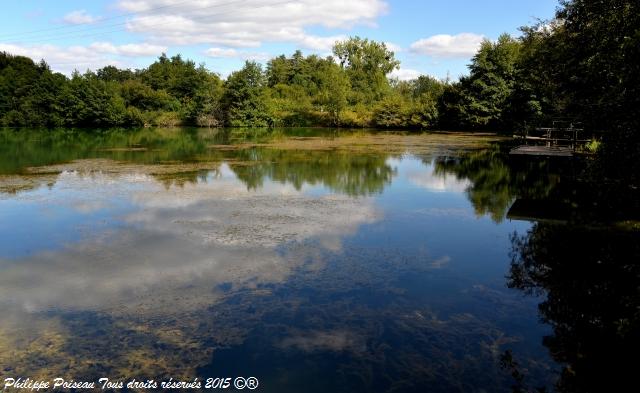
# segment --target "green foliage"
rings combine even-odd
[[[522,43],[503,33],[496,42],[485,40],[477,53],[473,58],[470,67],[470,75],[461,79],[456,88],[448,91],[444,113],[448,114],[464,128],[476,128],[503,129],[508,120],[504,115],[505,110],[516,85],[516,65]]]
[[[350,81],[354,92],[350,98],[351,103],[370,103],[381,98],[389,89],[387,74],[399,67],[399,62],[394,58],[394,53],[387,48],[385,44],[358,37],[352,37],[345,41],[337,42],[333,48],[334,55],[338,58]]]
[[[0,118],[5,125],[17,126],[21,125],[42,126],[55,126],[63,124],[63,107],[59,99],[65,92],[65,87],[66,78],[60,74],[53,74],[45,62],[35,63],[30,59],[20,56],[13,56],[3,52],[0,55]]]
[[[179,106],[179,102],[164,90],[155,90],[148,85],[138,80],[126,80],[120,84],[120,93],[127,105],[134,106],[142,110],[176,110]]]
[[[66,123],[83,126],[105,127],[116,125],[124,125],[126,116],[126,104],[124,100],[118,93],[118,86],[114,83],[102,81],[95,74],[88,72],[82,75],[74,73],[62,98],[65,110],[64,114]]]
[[[636,113],[640,100],[640,55],[640,3],[632,0],[590,1],[582,0],[562,1],[563,7],[557,15],[564,22],[559,33],[564,45],[563,67],[557,66],[561,84],[571,98],[572,104],[569,109],[589,123],[597,127],[609,128],[612,121],[616,123],[629,122],[638,124]]]
[[[560,117],[582,122],[588,130],[602,132],[602,146],[598,150],[602,170],[637,179],[640,169],[640,117],[636,113],[640,103],[640,2],[628,0],[563,0],[554,20],[522,28],[522,36],[516,39],[504,33],[496,42],[484,41],[469,65],[470,73],[452,84],[424,76],[411,81],[390,80],[387,75],[400,64],[385,44],[357,37],[336,43],[333,48],[334,57],[304,56],[299,50],[289,57],[282,55],[268,61],[264,72],[258,63],[248,61],[241,70],[234,72],[223,82],[218,75],[178,55],[169,58],[164,54],[148,68],[134,71],[107,66],[94,73],[75,74],[70,78],[52,72],[44,61],[37,64],[25,57],[0,52],[0,124],[8,126],[78,126],[95,127],[190,124],[208,127],[227,126],[330,126],[422,129],[429,128],[488,130],[511,132],[528,125],[547,124]]]
[[[158,90],[162,89],[167,91],[173,96],[181,100],[187,97],[192,97],[198,87],[200,80],[200,76],[193,61],[184,61],[179,54],[170,59],[163,53],[156,62],[149,66],[149,68],[142,73],[142,80],[153,88]]]
[[[178,112],[160,112],[157,116],[151,120],[152,124],[156,126],[165,127],[175,127],[181,124],[180,117]]]
[[[264,127],[270,125],[270,120],[265,103],[265,78],[260,65],[255,62],[247,61],[242,69],[231,74],[225,84],[225,93],[223,99],[223,104],[227,114],[228,121],[231,126],[248,127]]]
[[[640,173],[640,118],[637,114],[640,102],[640,3],[634,0],[563,0],[554,20],[522,28],[522,35],[517,41],[503,35],[496,43],[484,42],[470,65],[470,75],[446,88],[439,102],[440,124],[448,128],[490,129],[508,131],[521,128],[526,124],[550,124],[552,120],[563,118],[582,123],[588,133],[602,134],[602,146],[597,149],[599,157],[598,164],[603,176],[625,177],[636,184]]]
[[[223,83],[217,74],[208,73],[201,67],[199,69],[201,81],[196,89],[195,94],[190,100],[184,100],[182,112],[183,118],[187,123],[191,124],[195,123],[200,126],[213,127],[222,126],[224,121],[224,114],[221,102],[224,91]]]
[[[596,139],[593,139],[586,143],[584,147],[587,152],[591,153],[595,153],[600,149],[601,145],[601,141],[600,141]]]
[[[568,100],[564,95],[560,87],[560,77],[557,73],[558,69],[557,64],[562,64],[564,53],[566,49],[560,36],[562,24],[557,21],[546,23],[539,23],[531,27],[525,27],[521,29],[523,34],[520,39],[522,43],[516,69],[516,83],[511,96],[504,111],[507,125],[515,129],[522,129],[527,124],[551,124],[554,119],[565,117]]]
[[[287,126],[322,125],[340,125],[341,112],[347,107],[347,99],[351,90],[350,82],[345,72],[334,61],[331,57],[321,58],[315,55],[304,57],[300,51],[296,51],[290,58],[283,55],[270,60],[267,65],[266,76],[270,100],[268,104],[270,113],[275,124]]]
[[[84,74],[74,73],[71,78],[50,71],[46,63],[36,64],[28,58],[3,54],[0,59],[0,118],[3,125],[75,126],[84,127],[197,125],[204,127],[235,126],[239,127],[320,126],[423,128],[436,126],[437,109],[434,104],[441,93],[443,84],[426,76],[410,82],[388,81],[387,74],[399,64],[384,44],[356,37],[335,45],[342,58],[340,66],[333,57],[305,56],[299,50],[289,57],[282,55],[268,61],[265,71],[256,62],[247,62],[241,70],[234,72],[223,82],[218,75],[178,55],[169,58],[165,53],[146,69],[131,71],[109,66]]]
[[[636,183],[640,180],[640,119],[637,113],[640,105],[640,3],[635,0],[588,1],[584,0],[563,1],[563,7],[557,15],[564,21],[559,35],[565,49],[562,67],[558,65],[556,69],[561,90],[565,92],[569,104],[567,110],[591,129],[603,131],[603,146],[600,153],[603,167],[608,176],[623,176]]]
[[[339,113],[339,125],[350,128],[365,128],[373,126],[373,113],[370,108],[366,105],[362,104],[356,104],[358,105],[351,106],[347,109]]]
[[[434,127],[437,123],[439,114],[437,106],[437,99],[428,95],[424,95],[414,101],[409,113],[406,126],[412,128],[426,129]]]
[[[328,117],[330,125],[340,125],[341,114],[346,108],[348,103],[347,99],[351,89],[351,85],[349,79],[342,69],[337,66],[334,62],[328,59],[319,70],[322,80],[319,86],[319,92],[314,101],[320,106],[320,112],[328,112]]]
[[[428,76],[421,76],[413,81],[391,81],[392,91],[375,105],[373,113],[373,125],[382,128],[395,128],[424,129],[434,127],[438,120],[438,100],[446,87],[444,83]]]
[[[390,95],[380,101],[374,110],[373,119],[376,125],[385,128],[400,128],[404,126],[408,123],[408,106],[401,96],[397,95]]]
[[[135,73],[128,69],[122,70],[110,65],[111,66],[106,66],[96,71],[96,74],[98,78],[106,82],[119,82],[121,83],[125,81],[135,79]]]

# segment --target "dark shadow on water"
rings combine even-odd
[[[542,295],[545,299],[539,306],[540,317],[553,328],[553,334],[544,338],[543,342],[557,362],[564,366],[556,389],[561,392],[588,392],[621,391],[640,386],[637,379],[637,354],[640,344],[640,231],[622,229],[538,223],[526,235],[513,235],[513,258],[507,284],[526,293]]]
[[[554,389],[559,392],[637,391],[640,386],[637,377],[637,355],[640,345],[640,195],[638,188],[620,179],[603,181],[594,176],[589,159],[574,160],[538,158],[515,159],[506,155],[504,149],[496,148],[437,161],[437,171],[469,179],[471,184],[466,193],[478,213],[489,213],[494,220],[510,219],[531,221],[535,223],[527,233],[512,235],[511,264],[506,285],[542,300],[538,307],[541,320],[552,328],[553,334],[544,337],[543,343],[555,361],[563,367]],[[513,376],[513,392],[532,392],[547,391],[528,380],[526,367],[520,365],[516,351],[506,350],[502,357],[502,367]]]

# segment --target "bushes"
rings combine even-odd
[[[357,105],[353,107],[340,112],[339,117],[339,125],[343,127],[352,128],[364,128],[371,127],[373,123],[373,115],[372,111],[368,110],[364,105]]]
[[[373,112],[373,121],[376,126],[384,128],[399,128],[404,127],[408,124],[409,110],[407,103],[404,102],[400,96],[389,96],[378,103]]]
[[[381,43],[356,38],[337,44],[335,50],[341,57],[341,66],[331,57],[322,58],[316,55],[304,56],[299,50],[290,57],[280,56],[268,62],[266,73],[256,62],[246,62],[243,68],[233,73],[223,82],[217,75],[178,56],[168,57],[164,54],[146,69],[131,71],[108,66],[94,72],[75,73],[69,78],[51,71],[45,63],[36,64],[29,58],[0,54],[0,121],[2,125],[17,126],[35,125],[46,126],[103,127],[118,126],[174,126],[191,124],[205,127],[232,126],[236,127],[325,126],[403,128],[407,127],[422,128],[435,126],[435,112],[426,97],[431,97],[442,83],[430,78],[421,78],[413,82],[395,85],[385,77],[398,64],[392,53]]]
[[[438,116],[437,103],[430,95],[424,94],[412,101],[396,95],[389,96],[378,103],[373,112],[373,126],[383,128],[392,128],[399,129],[403,128],[418,129],[425,129],[432,128],[437,124]]]
[[[181,120],[178,112],[160,112],[155,118],[151,120],[151,125],[163,127],[175,127],[181,125]]]
[[[127,107],[125,119],[125,125],[130,126],[138,127],[146,125],[144,114],[138,108],[130,106],[131,107]]]

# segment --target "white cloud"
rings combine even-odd
[[[239,57],[239,51],[235,49],[213,47],[206,50],[205,53],[207,56],[215,58],[232,58]]]
[[[384,42],[387,48],[395,53],[398,53],[403,51],[404,50],[401,46],[391,42]]]
[[[119,218],[128,224],[104,231],[94,228],[87,237],[58,249],[40,250],[17,261],[0,258],[0,314],[5,315],[8,308],[19,307],[28,312],[50,309],[113,309],[122,304],[130,305],[142,300],[146,311],[166,307],[162,294],[171,294],[171,308],[176,310],[176,303],[189,299],[211,301],[216,284],[232,282],[237,287],[252,287],[257,284],[279,282],[285,279],[298,267],[311,261],[319,265],[323,260],[313,258],[320,249],[339,251],[342,239],[357,232],[360,226],[376,222],[379,218],[372,200],[367,198],[353,199],[342,195],[312,196],[285,184],[271,183],[257,191],[248,191],[246,185],[238,180],[227,165],[222,165],[215,182],[203,182],[168,188],[151,177],[95,173],[64,172],[58,177],[55,187],[65,190],[71,187],[77,191],[71,199],[64,193],[53,193],[45,197],[55,206],[74,207],[78,200],[90,200],[110,206],[114,195],[125,196],[139,209]],[[337,332],[318,334],[313,341],[295,342],[289,344],[311,348],[350,346],[352,339]],[[317,241],[319,246],[305,247],[309,240]]]
[[[315,36],[307,35],[303,35],[297,39],[300,45],[306,48],[314,49],[320,51],[330,51],[335,43],[338,41],[342,41],[348,38],[346,35],[340,35],[324,37]]]
[[[349,29],[356,24],[375,25],[376,19],[387,11],[388,6],[384,0],[355,0],[347,2],[340,0],[329,0],[322,2],[314,0],[242,0],[231,2],[227,0],[202,0],[190,2],[179,0],[119,0],[117,4],[122,11],[137,13],[126,21],[126,28],[130,32],[144,36],[144,43],[116,45],[110,42],[97,42],[74,46],[42,44],[0,44],[0,49],[30,57],[35,60],[45,59],[54,70],[69,74],[75,69],[82,70],[99,68],[108,65],[132,67],[133,61],[126,59],[141,56],[154,56],[167,51],[167,45],[182,45],[189,46],[203,44],[211,46],[204,54],[213,58],[237,58],[245,60],[265,61],[271,56],[266,52],[244,49],[260,47],[264,43],[291,43],[299,47],[327,54],[336,41],[346,39],[347,35],[340,32],[328,35],[311,34],[306,29],[319,26],[328,29]],[[101,18],[89,14],[86,10],[76,10],[64,16],[64,22],[72,24],[84,24],[96,22]]]
[[[243,51],[230,48],[225,48],[213,47],[204,51],[204,55],[214,58],[238,58],[244,60],[267,61],[270,57],[269,53],[259,52],[255,52]]]
[[[470,185],[469,179],[459,179],[454,176],[438,175],[431,171],[409,171],[407,175],[408,180],[416,186],[423,188],[432,192],[453,192],[458,193],[465,192]]]
[[[419,71],[414,69],[409,69],[402,68],[398,69],[394,69],[389,75],[390,78],[394,78],[399,80],[404,81],[415,79],[422,75],[423,75],[423,73]]]
[[[456,35],[441,34],[421,39],[411,44],[410,48],[412,52],[434,57],[447,58],[461,58],[470,57],[474,55],[485,37],[474,33],[461,33]]]
[[[163,52],[166,52],[168,48],[165,46],[155,45],[144,43],[117,45],[107,42],[95,42],[89,46],[89,48],[101,53],[106,53],[124,56],[130,56],[134,57],[139,56],[150,56],[159,55]]]
[[[350,1],[336,0],[319,1],[315,0],[250,0],[232,4],[224,0],[205,0],[184,4],[175,0],[123,0],[119,2],[120,8],[130,12],[139,12],[159,7],[168,7],[149,15],[136,16],[128,22],[127,27],[130,31],[147,35],[150,41],[183,45],[204,43],[232,47],[257,47],[266,42],[290,42],[312,50],[328,50],[336,40],[343,39],[345,35],[321,36],[307,33],[305,29],[312,26],[320,26],[331,29],[348,29],[357,24],[374,25],[377,18],[387,11],[387,3],[381,0],[354,0]],[[179,3],[180,7],[170,7]]]
[[[63,18],[63,22],[70,24],[90,24],[95,22],[100,18],[94,17],[89,14],[84,10],[76,10],[66,14]]]
[[[133,66],[127,58],[142,56],[158,55],[168,48],[164,46],[143,43],[116,45],[108,42],[95,42],[86,46],[78,46],[62,47],[48,44],[25,46],[10,44],[0,44],[0,51],[5,51],[14,54],[28,57],[37,62],[43,59],[48,63],[53,70],[69,75],[75,70],[83,71],[87,69],[97,69],[109,65],[127,68]],[[126,59],[114,59],[113,56],[121,57]]]
[[[47,62],[54,71],[60,72],[69,75],[75,70],[83,71],[87,69],[96,69],[108,65],[112,65],[121,67],[125,64],[121,62],[107,57],[103,54],[90,49],[88,47],[76,46],[65,48],[49,44],[28,46],[22,46],[10,44],[0,44],[0,51],[5,51],[17,55],[27,56],[37,62],[43,59]]]

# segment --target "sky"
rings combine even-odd
[[[468,72],[467,65],[483,39],[495,40],[503,33],[519,36],[519,27],[553,18],[559,0],[254,0],[23,0],[3,2],[0,20],[0,51],[27,56],[37,61],[44,59],[52,69],[69,75],[74,70],[95,70],[106,65],[135,69],[147,67],[163,52],[170,56],[179,54],[225,77],[231,72],[240,68],[247,59],[265,64],[269,58],[282,54],[290,55],[298,48],[306,54],[330,55],[333,42],[353,36],[358,36],[386,43],[401,63],[400,69],[393,72],[392,76],[405,80],[425,74],[441,79],[447,78],[456,79]]]

